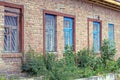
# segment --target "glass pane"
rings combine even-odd
[[[93,22],[93,40],[94,50],[95,52],[99,52],[100,50],[100,23],[98,22]]]
[[[73,31],[72,33],[73,29],[73,19],[69,18],[64,18],[64,44],[65,46],[63,47],[70,46],[72,47],[73,43]]]
[[[4,38],[4,49],[5,51],[14,52],[18,51],[18,17],[10,16],[6,16],[5,14],[5,31],[4,35],[5,33]]]
[[[66,46],[70,46],[70,33],[67,31],[64,32],[65,44]]]
[[[12,37],[11,35],[12,42],[11,47],[12,45],[12,51],[18,51],[18,33],[17,29],[13,29],[12,32]]]
[[[56,36],[55,29],[56,31],[55,24],[55,16],[51,15],[46,15],[46,43],[45,41],[46,45],[46,51],[49,51],[47,52],[51,51],[55,51],[55,34]]]
[[[5,28],[4,31],[4,50],[6,51],[10,51],[10,39],[9,28]]]
[[[109,41],[112,41],[113,43],[114,39],[114,25],[113,24],[109,24],[108,27],[108,37]]]
[[[64,21],[64,26],[65,28],[69,28],[70,26],[70,22],[67,20]]]

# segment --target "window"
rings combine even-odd
[[[100,22],[93,22],[93,44],[94,52],[99,53],[100,51]]]
[[[75,37],[76,39],[75,34],[75,23],[74,25],[75,21],[75,16],[73,15],[61,13],[55,11],[43,10],[43,38],[44,36],[43,40],[43,44],[44,48],[43,46],[43,52],[45,56],[47,52],[56,52],[60,50],[63,50],[61,49],[65,46],[69,45],[70,47],[71,45],[74,51],[76,50],[76,42]],[[62,23],[63,25],[63,28],[59,28],[62,27],[62,26],[58,25],[60,17],[63,18],[63,24],[60,20],[61,25]],[[62,45],[60,41],[59,43],[59,40],[60,39],[62,39],[63,38],[62,42],[63,41],[64,41],[63,46],[63,47],[61,46],[59,45]],[[63,33],[63,36],[60,35],[62,34],[58,35],[60,34],[58,33]],[[58,39],[58,36],[60,38]]]
[[[56,51],[56,19],[54,15],[52,15],[46,14],[45,17],[46,20],[45,25],[45,41],[46,39],[45,44],[46,48],[45,48],[47,52],[52,52]]]
[[[20,48],[19,43],[19,16],[20,10],[18,9],[11,8],[5,7],[5,11],[4,22],[4,51],[7,52],[19,52],[19,46]]]
[[[114,24],[108,24],[108,40],[113,42],[114,40]]]
[[[65,47],[68,46],[72,47],[73,45],[73,19],[71,18],[66,18],[65,16],[64,21],[64,45]]]

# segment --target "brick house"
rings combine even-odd
[[[31,46],[35,51],[40,52],[45,54],[45,52],[53,52],[57,54],[58,56],[62,56],[62,54],[64,51],[65,45],[73,46],[74,51],[76,51],[80,50],[84,48],[92,48],[92,46],[98,55],[100,52],[101,41],[104,39],[108,39],[116,42],[116,46],[117,50],[116,58],[118,58],[120,53],[120,41],[119,43],[120,37],[120,5],[119,0],[66,0],[0,0],[0,53],[0,73],[6,72],[9,73],[15,73],[20,71],[20,67],[24,58],[24,53],[29,50],[29,46]]]

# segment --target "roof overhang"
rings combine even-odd
[[[120,11],[120,0],[85,0],[85,1],[95,4],[105,7],[118,11]]]

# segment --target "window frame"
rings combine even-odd
[[[87,21],[87,34],[88,38],[87,36],[88,44],[87,42],[88,46],[88,50],[90,50],[90,39],[89,35],[90,29],[90,22],[93,22],[91,23],[95,22],[99,22],[100,24],[100,48],[102,44],[102,20],[92,18],[88,18]]]
[[[73,49],[76,53],[76,34],[75,36],[76,32],[75,34],[76,30],[75,28],[76,24],[75,26],[76,19],[75,21],[76,17],[73,15],[67,14],[59,12],[47,10],[44,9],[43,12],[43,55],[46,56],[45,45],[45,14],[48,14],[55,15],[57,19],[57,17],[58,16],[62,16],[64,19],[64,17],[68,17],[73,18]],[[57,45],[58,47],[57,42],[57,36],[56,39],[56,53],[57,51]],[[57,31],[56,29],[56,33],[57,35]],[[57,21],[56,19],[56,24],[57,22]],[[57,25],[56,28],[57,30]],[[64,44],[63,43],[63,45],[64,45]]]
[[[9,54],[2,52],[2,57],[5,58],[18,58],[18,57],[22,58],[22,62],[23,62],[24,56],[24,6],[22,5],[10,3],[2,1],[0,1],[0,6],[13,8],[21,10],[20,11],[20,16],[21,14],[20,19],[20,32],[19,36],[20,42],[20,50],[17,54],[9,53]],[[3,34],[4,34],[4,33],[3,32]],[[19,54],[18,55],[18,53],[19,53]]]

